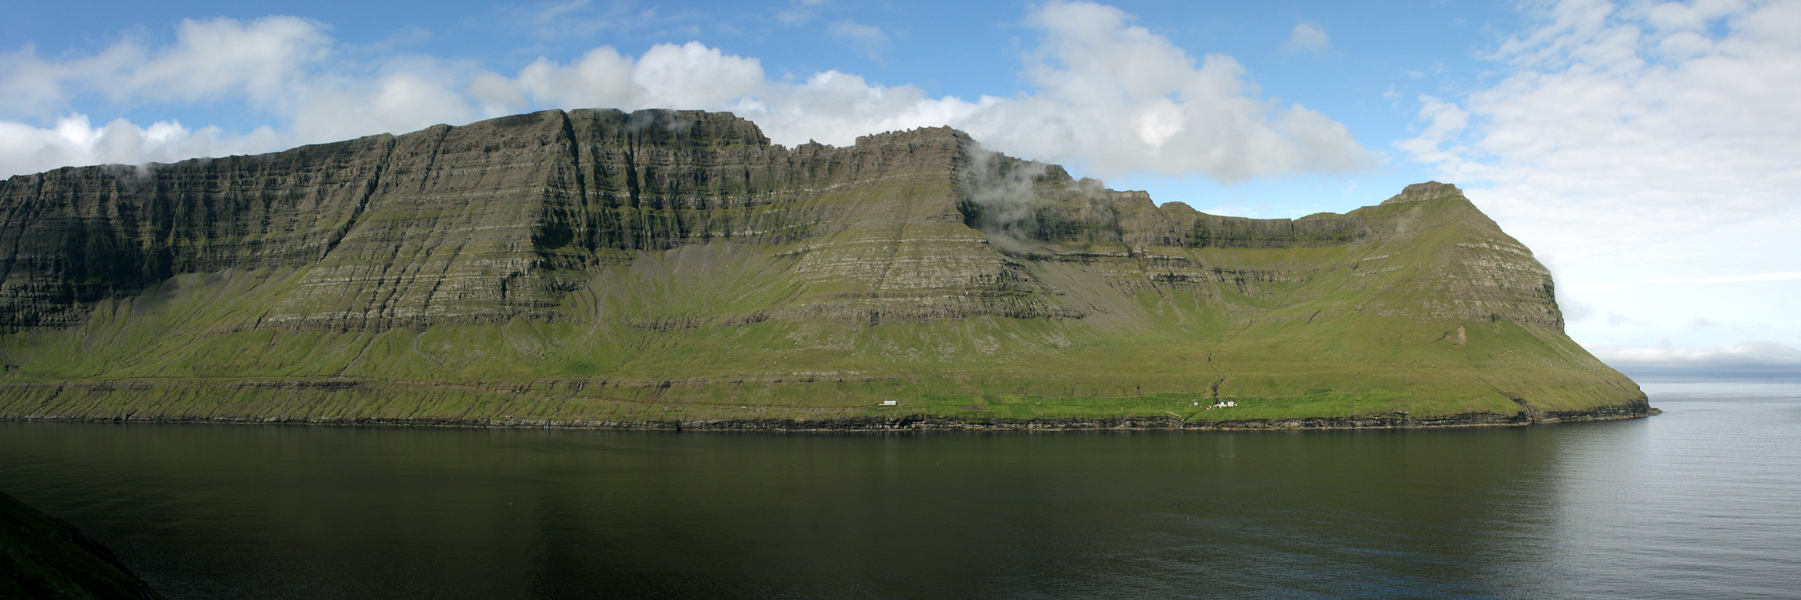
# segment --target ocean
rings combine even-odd
[[[99,538],[137,573],[170,598],[1289,598],[1801,598],[1801,385],[1646,384],[1661,417],[1525,427],[1390,431],[755,434],[154,424],[0,423],[0,489]]]

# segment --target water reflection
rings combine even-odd
[[[1643,515],[1645,526],[1668,526],[1692,506],[1647,513],[1646,495],[1676,493],[1645,478],[1672,458],[1651,442],[1667,419],[1554,427],[1390,432],[1070,434],[780,435],[0,423],[0,488],[75,523],[106,541],[146,579],[172,597],[399,598],[778,597],[1397,597],[1526,597],[1625,588],[1642,551],[1631,548],[1653,540],[1620,523],[1619,514]],[[1746,509],[1794,509],[1795,500],[1771,497]]]

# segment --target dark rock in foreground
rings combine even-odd
[[[48,516],[0,491],[0,598],[33,599],[37,598],[110,599],[148,600],[162,598],[118,560],[108,548],[64,521]]]

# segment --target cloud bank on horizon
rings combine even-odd
[[[543,57],[503,73],[473,61],[350,47],[331,36],[331,25],[294,16],[181,20],[172,41],[156,45],[131,36],[89,53],[40,56],[31,45],[0,55],[0,176],[85,164],[158,162],[256,152],[548,108],[691,108],[732,112],[755,121],[775,142],[849,144],[860,134],[946,124],[966,130],[991,149],[1103,177],[1150,175],[1236,183],[1411,169],[1455,183],[1556,272],[1572,335],[1624,370],[1669,371],[1675,365],[1740,363],[1800,373],[1801,320],[1789,299],[1801,292],[1801,159],[1801,38],[1801,0],[1559,0],[1521,4],[1522,27],[1498,34],[1480,58],[1487,72],[1440,84],[1427,92],[1390,96],[1413,128],[1375,129],[1266,94],[1242,61],[1223,53],[1194,54],[1115,7],[1086,2],[1050,2],[1027,11],[1020,24],[1034,36],[1017,60],[1018,85],[971,97],[934,95],[917,85],[884,85],[832,68],[797,77],[767,73],[763,61],[695,41],[668,40],[634,55],[603,44],[561,61]],[[815,23],[852,51],[881,64],[903,40],[884,28],[830,12],[825,0],[796,0],[776,16],[784,24]],[[96,122],[74,108],[97,98],[116,107],[150,103],[221,107],[254,117],[247,131],[166,120]],[[1295,19],[1282,27],[1275,49],[1296,61],[1357,52],[1328,20]],[[1411,70],[1393,74],[1401,81],[1431,76]]]

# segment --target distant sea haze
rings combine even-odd
[[[683,597],[1306,598],[1801,598],[1801,386],[1766,386],[1737,396],[1650,384],[1652,402],[1666,413],[1649,419],[1500,428],[1339,432],[786,435],[0,422],[0,488],[104,541],[135,571],[170,598],[679,598]]]

